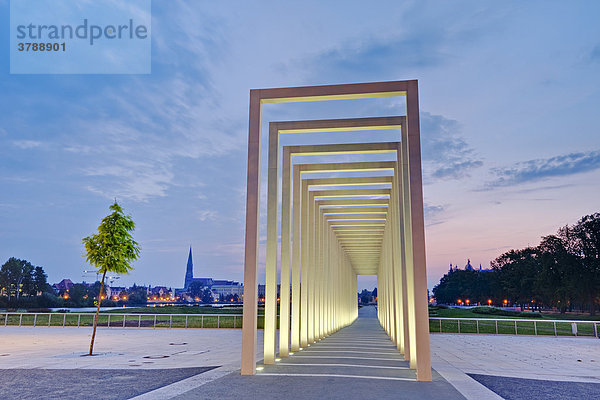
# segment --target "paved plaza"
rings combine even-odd
[[[256,376],[241,376],[237,372],[216,380],[182,395],[176,398],[180,400],[192,398],[217,398],[227,393],[228,398],[319,399],[431,399],[460,400],[465,399],[454,387],[438,374],[434,372],[432,382],[417,382],[415,370],[409,369],[408,363],[396,349],[379,324],[374,307],[365,307],[359,311],[360,317],[353,324],[297,353],[287,358],[282,358],[273,365],[260,365]]]
[[[273,398],[299,399],[326,398],[463,399],[529,399],[600,398],[600,340],[580,338],[431,334],[433,382],[416,382],[414,372],[394,349],[378,324],[373,308],[361,308],[360,318],[352,325],[291,356],[261,370],[257,376],[240,376],[241,331],[231,329],[99,329],[95,350],[98,356],[86,357],[91,332],[90,328],[0,327],[0,398],[23,399],[87,398],[92,399],[156,399]],[[261,352],[262,336],[259,331],[258,356]]]

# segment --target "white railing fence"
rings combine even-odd
[[[506,319],[452,318],[430,317],[430,333],[461,333],[484,334],[532,335],[537,336],[543,335],[552,336],[561,336],[592,337],[599,338],[599,321],[525,319]]]
[[[559,320],[465,318],[452,318],[430,317],[429,322],[430,333],[485,334],[511,335],[560,336],[589,337],[600,338],[600,321]],[[225,328],[238,329],[242,327],[242,314],[192,314],[100,313],[98,323],[98,327],[143,328]],[[79,327],[92,326],[95,313],[48,313],[4,312],[0,311],[0,326],[65,327]],[[265,317],[259,315],[259,329]]]
[[[119,327],[124,328],[128,327],[141,328],[231,328],[236,329],[242,327],[242,314],[153,314],[101,313],[98,320],[98,327]],[[38,313],[16,312],[0,312],[0,326],[39,326],[80,327],[93,325],[94,313]]]

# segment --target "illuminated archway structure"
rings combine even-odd
[[[250,90],[249,142],[245,253],[242,358],[241,373],[247,376],[256,372],[256,342],[258,285],[257,281],[259,222],[261,123],[262,105],[268,103],[337,100],[400,96],[406,96],[406,116],[373,118],[275,122],[269,124],[267,206],[267,239],[264,344],[264,364],[274,363],[276,352],[277,309],[277,255],[279,138],[280,134],[390,129],[401,129],[401,142],[291,146],[283,146],[282,179],[280,322],[279,356],[284,357],[352,323],[357,318],[357,274],[378,275],[378,316],[381,324],[417,374],[417,381],[431,381],[427,298],[418,97],[417,80],[372,83]],[[396,153],[395,161],[305,164],[291,162],[295,155],[362,154],[381,152]],[[389,176],[378,176],[311,178],[311,173],[338,173],[344,171],[389,171]]]

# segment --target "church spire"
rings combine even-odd
[[[189,287],[193,280],[193,268],[192,251],[192,247],[190,246],[189,254],[187,264],[184,286],[185,289],[189,288]]]

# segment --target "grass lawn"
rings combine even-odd
[[[431,306],[429,308],[429,317],[456,318],[488,318],[499,319],[503,318],[508,319],[521,319],[554,320],[571,320],[594,321],[600,321],[600,316],[591,316],[588,314],[566,313],[565,314],[548,312],[536,313],[526,311],[522,312],[491,308],[496,313],[483,313],[489,308],[485,306],[467,309],[459,308]],[[477,312],[478,309],[484,312]]]
[[[127,308],[104,311],[101,313],[132,314],[242,314],[242,306],[223,307],[215,308],[208,306],[167,306],[145,307]],[[264,309],[259,308],[259,314],[264,313]]]
[[[593,322],[600,320],[596,317],[574,314],[517,312],[506,310],[481,307],[468,309],[431,306],[429,310],[430,317],[457,318],[456,320],[430,320],[430,332],[455,333],[517,334],[530,335],[542,335],[573,336],[571,320],[590,321],[590,323],[577,323],[577,336],[595,336]],[[471,318],[484,319],[479,321],[459,320],[461,318]],[[525,321],[502,321],[502,319],[523,320]],[[547,320],[564,320],[565,322],[551,322]],[[485,319],[495,319],[500,321],[485,321]]]
[[[494,318],[492,319],[506,318],[515,319],[513,318],[536,319],[542,318],[539,313],[533,313],[525,312],[521,313],[517,312],[506,312],[506,314],[500,313],[477,313],[475,308],[465,309],[467,308],[460,308],[429,306],[429,317],[456,318]],[[483,310],[487,309],[489,307],[478,307],[478,309]]]

